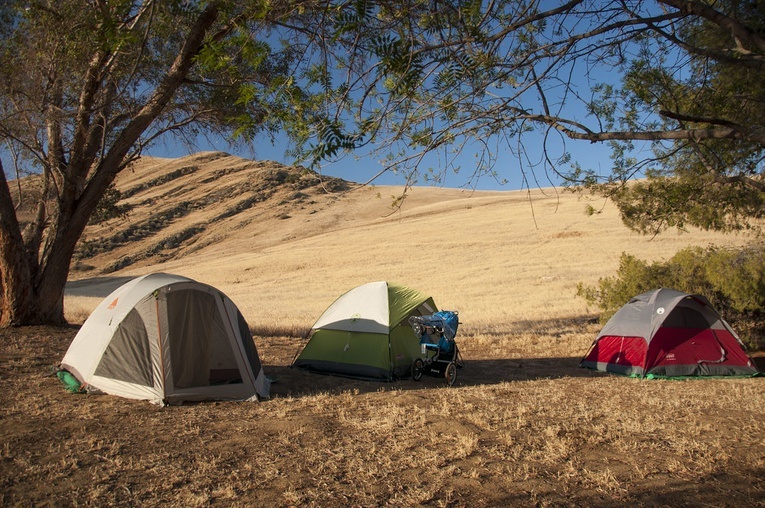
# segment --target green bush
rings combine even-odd
[[[765,349],[765,243],[756,243],[741,249],[734,249],[711,246],[705,249],[695,247],[682,250],[668,260],[650,264],[627,253],[622,254],[619,268],[615,277],[601,278],[596,286],[578,285],[577,294],[602,310],[601,322],[605,322],[633,296],[658,288],[665,287],[705,296],[751,349]]]
[[[100,224],[115,218],[126,218],[131,210],[131,206],[127,204],[119,204],[119,200],[123,199],[121,193],[112,183],[104,193],[96,208],[91,216],[89,220],[89,224]]]

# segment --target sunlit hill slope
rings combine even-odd
[[[129,207],[127,216],[87,228],[72,266],[66,309],[69,319],[80,322],[113,285],[129,277],[156,271],[179,273],[218,287],[234,299],[253,326],[309,327],[322,310],[343,292],[364,282],[387,280],[405,284],[433,295],[439,307],[459,310],[466,331],[481,333],[508,333],[524,321],[593,315],[582,299],[575,296],[577,283],[595,284],[599,278],[614,275],[622,251],[650,260],[665,259],[687,245],[742,244],[747,237],[696,231],[684,234],[669,232],[650,239],[629,231],[621,223],[615,206],[603,199],[582,197],[556,189],[478,192],[420,186],[409,190],[401,208],[391,207],[403,187],[366,187],[271,162],[246,160],[216,151],[176,159],[144,158],[118,177],[116,184],[122,195],[119,205]],[[588,202],[601,212],[592,216],[584,212]]]

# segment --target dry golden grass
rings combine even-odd
[[[687,245],[742,243],[747,239],[696,232],[686,235],[666,234],[651,240],[627,232],[608,203],[599,216],[586,217],[583,203],[572,195],[508,192],[471,193],[445,189],[413,189],[402,211],[391,215],[387,204],[400,189],[374,187],[339,196],[312,195],[299,205],[281,198],[211,225],[190,243],[144,259],[114,274],[79,268],[66,299],[67,316],[80,323],[111,287],[129,277],[153,271],[176,272],[219,287],[239,305],[250,323],[267,374],[275,379],[272,399],[261,403],[205,403],[163,408],[115,397],[68,395],[47,372],[63,355],[77,328],[29,328],[0,332],[0,359],[6,376],[0,403],[0,506],[384,506],[481,507],[506,506],[764,506],[765,395],[759,379],[715,379],[688,381],[642,381],[580,370],[576,365],[598,331],[593,312],[574,296],[576,284],[614,274],[622,250],[650,259],[666,258]],[[299,337],[334,299],[355,285],[375,280],[398,281],[432,294],[441,307],[459,310],[462,324],[457,340],[467,364],[451,389],[437,378],[378,383],[315,375],[287,368],[304,342]],[[193,164],[189,161],[162,161],[124,176],[121,186]],[[154,240],[144,239],[81,263],[107,267],[119,257],[149,250]],[[175,181],[173,192],[165,184],[152,186],[155,196],[169,196],[191,186],[184,198],[191,201],[212,190]],[[201,221],[194,211],[171,225],[181,230]],[[138,206],[129,222],[137,224],[151,212]],[[88,238],[96,239],[105,232],[93,227]],[[202,163],[194,175],[207,180]]]
[[[534,506],[761,506],[765,501],[763,440],[765,400],[759,379],[675,381],[642,381],[579,370],[569,350],[581,348],[596,330],[596,325],[573,321],[549,323],[529,332],[496,338],[494,348],[467,337],[461,343],[468,363],[452,389],[435,377],[381,384],[315,375],[286,368],[295,339],[287,337],[257,337],[267,372],[277,378],[271,400],[258,403],[205,403],[163,408],[109,396],[68,395],[45,370],[60,358],[77,329],[25,329],[0,333],[0,357],[8,373],[0,406],[2,506],[422,506],[445,507]],[[559,331],[558,336],[546,334],[547,325]],[[543,355],[541,342],[552,348]]]
[[[370,187],[339,194],[315,194],[298,202],[284,201],[291,193],[280,193],[268,207],[255,207],[210,225],[188,245],[164,252],[108,275],[112,277],[138,276],[153,271],[178,273],[218,287],[236,302],[252,327],[307,329],[333,300],[356,285],[378,280],[396,281],[433,295],[439,307],[459,310],[466,332],[477,334],[507,333],[518,322],[588,315],[585,301],[575,297],[578,282],[592,284],[615,273],[621,253],[627,251],[647,260],[666,259],[688,245],[733,245],[746,243],[749,237],[696,231],[686,234],[668,232],[651,239],[626,230],[611,203],[594,200],[601,213],[591,216],[585,214],[586,199],[551,189],[530,191],[479,192],[434,188],[412,188],[401,210],[391,209],[392,198],[401,194],[402,188]],[[174,161],[150,160],[118,182],[123,189],[132,188],[145,180],[186,167],[196,167],[193,185],[176,179],[151,187],[150,196],[139,193],[127,200],[137,205],[126,224],[118,222],[89,230],[85,237],[96,244],[109,231],[134,225],[158,210],[161,195],[176,197],[182,188],[185,202],[201,202],[224,184],[207,183],[210,174],[243,165],[242,160],[209,153]],[[107,267],[120,258],[151,249],[156,239],[146,238],[83,263]],[[68,314],[75,323],[88,314],[100,299],[76,300],[77,292],[65,301]],[[206,206],[168,225],[175,231],[202,224],[211,213]],[[255,179],[264,166],[256,165],[251,174],[242,170],[226,176],[227,185],[238,189],[237,178]],[[73,273],[74,278],[87,279],[105,275],[94,270]]]

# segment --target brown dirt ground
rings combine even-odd
[[[293,338],[255,338],[268,375],[276,379],[271,400],[256,403],[203,403],[164,408],[111,396],[68,395],[49,371],[63,356],[78,328],[34,327],[0,331],[0,353],[3,387],[0,403],[0,506],[614,506],[765,506],[765,406],[760,379],[650,382],[592,373],[576,367],[578,358],[505,358],[484,356],[465,339],[466,364],[454,388],[445,388],[440,379],[375,383],[304,373],[287,368],[301,343]]]

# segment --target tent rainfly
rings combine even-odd
[[[112,292],[91,314],[75,337],[59,367],[69,372],[89,391],[101,392],[133,399],[147,400],[160,405],[203,400],[255,400],[269,397],[270,382],[264,375],[259,357],[245,319],[232,301],[217,289],[181,276],[159,273],[133,279]]]
[[[381,281],[361,285],[344,294],[331,304],[313,325],[309,341],[291,366],[311,371],[363,379],[390,380],[410,376],[412,363],[420,351],[419,339],[413,331],[408,321],[411,315],[428,315],[438,311],[431,297],[409,288]]]
[[[736,376],[757,376],[758,371],[739,338],[729,325],[721,317],[705,297],[663,288],[635,296],[616,313],[605,325],[580,363],[580,367],[638,377]]]

